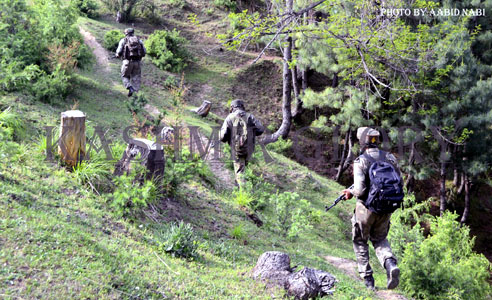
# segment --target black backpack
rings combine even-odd
[[[125,55],[124,59],[139,60],[144,56],[143,49],[143,48],[137,36],[130,36],[126,37],[124,53]]]
[[[394,211],[402,206],[404,196],[402,180],[398,172],[392,164],[386,161],[386,153],[380,150],[380,158],[383,158],[377,161],[368,154],[361,155],[371,162],[368,173],[369,183],[368,195],[365,201],[365,205],[369,210],[378,214],[384,214],[393,213]]]

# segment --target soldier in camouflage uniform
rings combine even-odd
[[[264,132],[264,128],[260,121],[256,119],[254,115],[246,112],[243,101],[237,99],[231,102],[230,114],[226,118],[221,129],[219,139],[223,142],[227,142],[231,147],[231,155],[233,159],[236,182],[240,187],[244,183],[243,174],[255,147],[255,137],[260,135]],[[234,121],[239,117],[242,117],[247,120],[247,126],[248,130],[247,139],[247,154],[238,155],[235,150],[234,139],[234,133],[237,131],[233,124],[238,123]]]
[[[123,61],[121,69],[121,75],[123,83],[125,88],[129,90],[128,94],[129,98],[134,93],[138,92],[140,88],[141,80],[141,60],[146,53],[146,50],[142,41],[138,39],[138,43],[139,43],[141,47],[141,51],[140,55],[133,57],[129,57],[128,50],[128,41],[130,37],[134,37],[134,28],[126,28],[125,31],[125,38],[121,39],[119,43],[118,47],[116,51],[116,57],[123,57]]]
[[[353,170],[354,176],[354,185],[352,189],[346,189],[341,192],[345,195],[345,199],[350,199],[354,194],[357,198],[356,206],[352,220],[352,224],[353,246],[357,259],[359,275],[364,279],[365,285],[370,289],[375,290],[374,284],[373,271],[369,263],[369,254],[368,239],[372,242],[377,256],[380,263],[386,270],[387,274],[387,289],[394,289],[399,283],[399,275],[400,271],[397,266],[396,258],[393,254],[389,243],[387,239],[387,235],[389,230],[391,214],[377,214],[367,209],[364,203],[369,187],[369,182],[368,171],[371,163],[368,159],[361,155],[354,162]],[[391,153],[387,153],[378,149],[379,135],[379,131],[366,127],[358,128],[357,137],[361,145],[361,153],[365,153],[370,156],[376,161],[385,159],[379,155],[385,155],[386,161],[390,163],[398,170],[396,158]]]

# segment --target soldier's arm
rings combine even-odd
[[[262,135],[265,129],[261,122],[252,115],[251,114],[251,118],[253,122],[254,126],[254,132],[256,136]]]
[[[362,161],[359,156],[354,162],[353,170],[354,178],[354,186],[351,192],[357,197],[360,197],[364,195],[366,191],[367,186],[366,188],[365,178],[366,176],[364,170],[363,161]]]
[[[121,39],[118,45],[118,47],[116,51],[116,56],[119,57],[121,56],[123,52],[124,42],[125,39]]]
[[[143,56],[147,55],[146,54],[146,49],[142,40],[139,40],[140,43],[142,47],[143,51]]]
[[[228,123],[229,118],[227,117],[224,122],[222,126],[219,134],[219,138],[221,142],[229,142],[230,138],[230,129]]]

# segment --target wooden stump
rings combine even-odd
[[[164,158],[164,149],[158,144],[146,139],[133,139],[131,143],[127,147],[122,157],[115,167],[114,175],[120,176],[125,173],[129,174],[131,163],[139,153],[141,154],[140,163],[146,167],[147,171],[145,177],[146,179],[150,179],[153,177],[163,176],[164,174],[165,163]]]
[[[290,268],[290,257],[285,253],[274,251],[270,251],[262,254],[259,258],[256,265],[251,272],[254,279],[265,281],[268,283],[277,285],[287,290],[287,294],[301,300],[314,298],[332,294],[336,278],[328,272],[304,267],[301,271],[293,272],[295,268]]]
[[[86,145],[85,124],[86,116],[82,111],[76,110],[61,112],[60,136],[58,146],[58,152],[61,156],[63,162],[69,166],[73,167],[83,160],[86,153]]]
[[[212,103],[209,101],[205,100],[199,108],[194,109],[192,110],[198,114],[198,115],[202,117],[206,117],[210,111],[211,107],[212,107]]]

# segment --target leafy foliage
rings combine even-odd
[[[0,61],[0,87],[5,91],[25,90],[33,94],[36,99],[52,102],[63,99],[70,90],[71,71],[81,62],[88,63],[90,56],[81,44],[82,38],[75,24],[76,14],[73,7],[64,6],[60,0],[37,1],[28,6],[24,0],[0,0],[0,6],[0,46],[2,50],[2,55]]]
[[[402,287],[413,297],[417,299],[482,299],[492,291],[487,281],[490,275],[490,264],[486,258],[473,252],[474,239],[470,238],[468,226],[459,227],[461,225],[456,221],[457,215],[448,212],[441,217],[436,218],[430,221],[431,235],[423,241],[412,241],[406,248],[401,263],[402,277]]]
[[[104,36],[103,44],[104,48],[105,48],[112,52],[115,52],[118,46],[120,40],[126,36],[119,30],[111,30],[107,32],[106,32]]]
[[[74,7],[82,14],[90,18],[97,18],[99,15],[97,11],[99,7],[97,2],[93,0],[72,0],[71,2]]]
[[[273,222],[274,227],[280,231],[284,237],[287,237],[294,240],[299,234],[305,230],[312,228],[309,217],[312,209],[310,203],[304,199],[299,199],[299,195],[297,193],[289,192],[285,192],[281,193],[277,193],[271,197],[270,202],[272,205],[275,212]]]
[[[170,254],[175,257],[180,257],[190,259],[194,259],[198,257],[198,252],[197,252],[199,245],[196,235],[191,224],[180,221],[179,224],[174,223],[162,236],[163,242],[161,242],[159,246],[160,250]]]
[[[115,211],[116,214],[122,216],[127,216],[136,215],[143,209],[147,207],[150,203],[154,203],[159,197],[159,190],[152,180],[147,180],[142,183],[136,179],[138,171],[132,175],[124,175],[114,178],[113,181],[115,186],[115,190],[112,194],[111,206]]]
[[[126,22],[131,21],[134,17],[133,12],[136,7],[141,3],[141,0],[101,0],[101,1],[106,8],[115,14],[120,11],[122,18],[122,22]]]
[[[25,135],[25,126],[18,114],[12,112],[10,107],[0,112],[0,140],[4,141],[8,140],[13,141],[18,141],[22,139]]]
[[[191,59],[191,56],[184,46],[187,42],[187,40],[179,35],[179,31],[173,29],[172,31],[160,30],[154,31],[145,42],[147,53],[153,63],[162,70],[174,72],[181,72],[187,65],[187,61]]]

